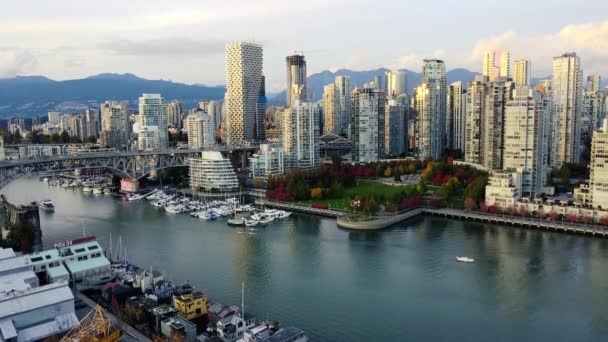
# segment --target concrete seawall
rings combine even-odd
[[[370,220],[361,220],[353,221],[348,218],[348,215],[344,215],[337,218],[337,225],[341,228],[349,229],[354,230],[377,230],[386,228],[392,225],[411,218],[420,215],[424,213],[424,209],[420,208],[416,208],[403,213],[401,213],[394,215],[381,217],[377,217]]]

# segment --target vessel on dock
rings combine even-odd
[[[47,212],[53,212],[55,208],[53,202],[49,199],[45,199],[37,201],[37,204],[39,208]]]

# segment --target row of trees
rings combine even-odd
[[[524,206],[520,206],[518,209],[511,207],[504,209],[500,208],[495,205],[491,205],[489,206],[482,202],[479,207],[479,210],[486,213],[495,214],[504,214],[513,216],[528,217],[534,217],[543,220],[549,220],[559,222],[564,221],[572,223],[577,223],[590,224],[595,222],[591,216],[570,214],[564,215],[556,212],[546,213],[542,211],[537,211],[529,212]],[[608,226],[608,216],[603,216],[598,221],[598,223],[604,226]],[[472,202],[467,199],[464,206],[468,209],[474,209],[475,207]]]
[[[39,131],[29,132],[25,142],[21,135],[21,133],[18,129],[13,133],[6,131],[1,131],[0,133],[3,137],[5,144],[18,144],[26,142],[33,144],[56,144],[79,143],[87,142],[88,143],[94,143],[97,141],[97,137],[93,136],[89,136],[83,142],[78,136],[69,136],[68,132],[64,130],[60,133],[54,133],[50,135],[46,135]]]
[[[16,224],[8,227],[8,232],[5,238],[1,240],[1,246],[4,248],[11,248],[15,250],[24,253],[32,253],[35,240],[35,226],[28,224]]]

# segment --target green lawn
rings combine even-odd
[[[352,196],[364,197],[373,194],[383,194],[387,199],[409,187],[416,187],[413,185],[403,185],[391,186],[372,180],[358,180],[356,185],[345,189],[345,195],[341,198],[335,199],[310,200],[297,202],[299,203],[308,205],[315,203],[328,205],[331,209],[348,210],[349,203]]]

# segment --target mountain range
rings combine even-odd
[[[0,79],[0,118],[41,116],[45,116],[48,111],[58,110],[63,111],[75,111],[108,100],[128,100],[131,106],[134,107],[142,93],[161,93],[165,99],[180,99],[187,103],[195,103],[201,99],[218,100],[223,99],[225,87],[221,86],[190,85],[162,80],[149,80],[130,74],[117,74],[105,73],[81,79],[57,81],[41,76],[19,76],[12,78]]]

